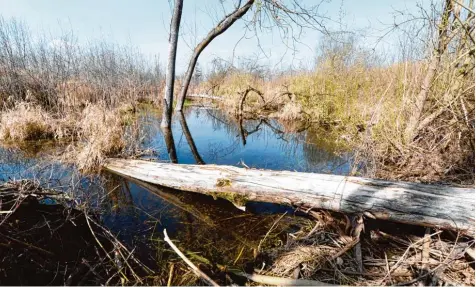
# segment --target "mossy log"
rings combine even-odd
[[[285,204],[307,208],[325,209],[346,213],[363,213],[373,218],[456,231],[474,237],[475,227],[474,215],[475,207],[475,191],[471,188],[463,188],[440,185],[431,185],[416,183],[387,181],[355,177],[323,174],[253,169],[247,169],[230,166],[208,165],[186,165],[122,159],[108,159],[104,167],[114,173],[125,175],[147,182],[181,190],[206,194],[231,193],[239,195],[247,200]]]

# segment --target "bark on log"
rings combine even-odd
[[[347,213],[364,213],[380,219],[410,224],[460,231],[465,235],[474,236],[475,227],[474,215],[475,191],[471,188],[464,188],[403,182],[394,182],[346,176],[252,169],[246,169],[230,166],[204,165],[183,165],[136,160],[116,159],[108,159],[104,167],[113,172],[148,182],[176,189],[206,194],[213,193],[236,193],[247,200],[286,204],[308,208],[324,209]]]

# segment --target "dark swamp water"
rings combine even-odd
[[[258,245],[262,247],[278,245],[285,240],[288,233],[297,231],[299,226],[308,225],[312,229],[312,221],[300,216],[290,207],[251,202],[247,202],[245,212],[226,200],[149,185],[108,173],[91,176],[82,176],[71,167],[52,162],[44,151],[57,148],[43,144],[35,144],[25,150],[13,148],[0,148],[0,180],[31,178],[39,180],[42,186],[60,189],[72,194],[78,205],[87,204],[98,216],[98,220],[133,251],[141,261],[154,270],[163,269],[170,260],[180,260],[164,246],[162,229],[166,228],[169,235],[186,254],[195,261],[206,263],[211,262],[224,266],[244,267],[253,257]],[[244,166],[280,170],[288,170],[340,174],[349,174],[351,154],[338,149],[324,133],[306,129],[291,133],[286,132],[286,127],[275,121],[247,120],[240,123],[217,110],[200,107],[191,107],[186,110],[184,117],[174,116],[172,135],[164,135],[160,128],[160,114],[156,111],[147,111],[140,114],[140,120],[143,137],[141,144],[141,149],[152,149],[155,153],[148,153],[144,158],[165,161],[176,161],[180,164],[192,164],[199,163]],[[0,283],[21,284],[49,284],[58,285],[67,281],[63,278],[37,277],[19,272],[14,279],[0,276]],[[279,224],[273,225],[285,211],[288,215],[279,220]],[[24,216],[38,216],[27,212]],[[268,232],[267,241],[261,242]]]

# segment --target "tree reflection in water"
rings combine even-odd
[[[170,161],[173,163],[178,163],[178,161],[175,144],[173,134],[171,129],[169,128],[163,127],[162,130],[167,149],[167,152],[169,156]]]
[[[199,153],[189,129],[184,115],[181,111],[178,116],[179,116],[180,123],[182,128],[182,130],[185,136],[191,151],[194,157],[197,164],[205,164],[205,163]]]

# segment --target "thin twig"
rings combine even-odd
[[[286,212],[284,213],[276,220],[268,231],[265,235],[263,239],[261,240],[260,241],[257,248],[258,253],[260,252],[260,248],[262,244],[266,239],[267,237],[271,232],[274,228],[277,223],[288,213]]]
[[[393,265],[392,269],[388,272],[386,276],[377,283],[377,285],[382,285],[385,281],[391,274],[394,271],[398,268],[400,264],[404,259],[409,251],[410,251],[412,247],[423,242],[426,238],[424,237],[409,245],[407,249],[406,249],[404,253],[397,262]],[[443,231],[439,231],[429,235],[430,238],[434,236],[435,235],[439,234]]]
[[[173,276],[174,268],[174,263],[171,263],[170,267],[168,280],[167,283],[167,287],[171,286]]]
[[[179,255],[192,270],[195,274],[201,278],[209,284],[213,286],[220,286],[214,281],[206,274],[203,272],[186,257],[176,246],[170,239],[167,234],[166,229],[164,229],[164,239],[178,255]]]

